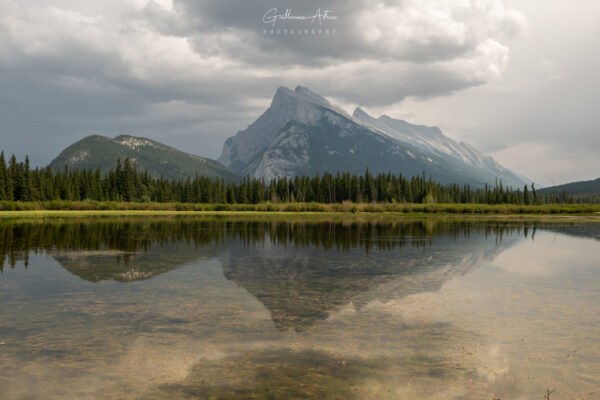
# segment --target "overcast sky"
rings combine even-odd
[[[275,1],[269,0],[107,0],[92,2],[77,0],[0,0],[0,148],[21,157],[27,152],[35,165],[44,165],[68,145],[90,134],[146,136],[191,153],[218,158],[224,139],[243,129],[265,110],[278,86],[306,86],[343,106],[350,112],[358,105],[376,116],[383,113],[413,122],[439,126],[448,136],[471,144],[541,185],[600,177],[600,132],[596,116],[600,107],[600,2],[589,0],[470,0],[332,0]],[[282,15],[289,7],[293,16],[310,16],[328,9],[335,20],[281,20],[266,24],[263,16],[273,7]],[[283,31],[297,28],[322,29],[321,34],[292,35]]]

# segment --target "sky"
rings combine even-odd
[[[152,0],[105,0],[97,3],[77,0],[0,0],[0,148],[21,158],[27,153],[34,165],[46,165],[67,146],[93,133],[112,137],[122,134],[148,137],[185,151],[211,158],[219,157],[225,139],[248,126],[267,108],[278,86],[306,86],[352,112],[357,105],[376,116],[385,114],[414,123],[439,126],[446,135],[472,145],[542,186],[600,177],[600,132],[596,119],[600,89],[600,3],[596,1],[536,0],[306,0],[302,1]],[[290,34],[299,28],[312,30],[307,34]]]

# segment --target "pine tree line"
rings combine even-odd
[[[7,164],[3,151],[0,155],[0,200],[17,201],[85,200],[104,201],[122,201],[245,204],[254,204],[266,202],[317,202],[321,203],[362,202],[443,203],[518,204],[573,203],[573,198],[563,193],[538,195],[533,184],[520,189],[505,187],[501,181],[492,186],[486,185],[482,188],[474,188],[469,185],[442,185],[423,175],[410,178],[389,173],[373,175],[368,170],[361,176],[344,173],[328,173],[290,178],[284,177],[268,181],[247,177],[238,182],[226,182],[221,179],[213,179],[202,176],[190,177],[184,180],[173,180],[153,177],[146,171],[140,172],[128,158],[117,163],[116,167],[102,174],[100,170],[70,170],[66,167],[56,172],[48,167],[30,169],[28,156],[23,162],[18,162],[13,154]]]

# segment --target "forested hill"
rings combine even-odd
[[[186,153],[158,142],[145,138],[124,135],[113,138],[95,135],[91,135],[69,146],[49,164],[53,171],[62,170],[66,166],[74,170],[94,170],[98,168],[104,173],[115,168],[118,160],[124,161],[127,157],[134,163],[139,171],[148,171],[153,178],[182,179],[192,177],[196,174],[213,178],[222,178],[227,181],[238,180],[240,177],[216,161]]]
[[[571,183],[544,188],[539,190],[540,193],[558,196],[564,195],[564,197],[571,197],[578,202],[587,202],[591,203],[600,201],[600,178],[594,180],[573,182]]]

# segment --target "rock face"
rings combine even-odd
[[[94,135],[85,138],[69,146],[56,158],[50,163],[50,167],[55,170],[61,169],[67,166],[71,169],[94,169],[99,168],[104,171],[114,168],[118,159],[122,161],[127,157],[136,164],[138,170],[147,170],[153,177],[163,177],[173,179],[183,179],[196,174],[216,178],[223,178],[229,181],[238,179],[237,175],[216,161],[182,152],[173,148],[149,139],[124,135],[112,138]]]
[[[386,172],[401,173],[406,176],[420,175],[424,172],[435,180],[444,183],[470,184],[480,186],[486,183],[492,184],[501,179],[505,185],[519,187],[529,182],[513,172],[501,166],[490,157],[482,154],[467,144],[456,142],[442,134],[438,128],[415,125],[385,116],[374,118],[358,108],[351,117],[342,109],[306,88],[299,86],[293,91],[282,86],[278,89],[269,108],[252,125],[226,140],[219,161],[238,174],[268,179],[282,176],[309,175],[326,172],[349,172],[362,175],[367,167],[373,172]]]

